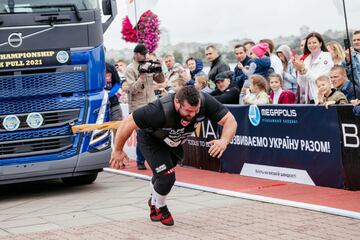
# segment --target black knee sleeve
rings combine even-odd
[[[154,183],[153,181],[155,191],[159,194],[164,196],[168,194],[170,191],[175,182],[176,178],[175,177],[175,172],[173,172],[165,175],[163,175],[157,176],[157,177]]]

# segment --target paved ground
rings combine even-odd
[[[146,202],[148,195],[148,182],[133,178],[106,173],[102,173],[99,178],[93,185],[69,188],[56,181],[32,183],[28,184],[4,186],[0,186],[0,239],[104,239],[108,240],[117,239],[255,239],[360,239],[360,221],[342,217],[299,209],[233,198],[187,189],[175,187],[169,197],[168,205],[175,219],[175,226],[171,227],[163,226],[159,223],[153,223],[147,218],[148,212]]]
[[[223,190],[228,190],[235,194],[230,196],[244,196],[245,199],[252,200],[257,200],[271,203],[264,198],[268,197],[293,202],[315,205],[309,208],[302,206],[306,209],[318,209],[320,212],[335,213],[341,216],[353,217],[360,220],[360,191],[353,191],[317,186],[313,186],[288,182],[242,176],[238,174],[231,174],[219,172],[203,170],[185,166],[183,167],[177,166],[176,171],[176,179],[180,182],[179,186],[185,186],[181,184],[193,184],[195,189],[213,188],[209,192],[216,193]],[[136,161],[130,161],[124,170],[105,169],[108,171],[121,173],[128,176],[140,176],[141,179],[149,179],[152,174],[151,170],[137,170]],[[283,203],[287,206],[299,206],[299,204],[295,204]],[[251,199],[243,195],[250,194]]]

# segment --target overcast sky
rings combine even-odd
[[[341,30],[345,30],[344,17],[339,14],[332,0],[214,0],[159,0],[157,6],[152,10],[158,15],[161,22],[161,27],[165,28],[169,31],[171,44],[175,44],[179,42],[192,42],[214,43],[216,42],[225,44],[232,39],[250,38],[256,41],[262,38],[273,38],[281,35],[286,36],[293,34],[298,36],[300,27],[304,25],[308,26],[313,30],[322,32],[328,29]],[[121,38],[121,25],[122,19],[128,14],[124,0],[117,0],[118,8],[118,15],[113,23],[105,34],[105,45],[110,49],[120,49],[133,46],[124,42]],[[355,29],[360,29],[360,23],[359,19],[360,9],[360,0],[346,0],[348,16],[349,27]],[[343,0],[337,0],[341,3]]]

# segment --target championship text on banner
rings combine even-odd
[[[44,50],[42,51],[16,52],[8,53],[0,53],[0,70],[5,69],[22,68],[31,67],[48,66],[68,64],[71,62],[70,52],[67,50]]]

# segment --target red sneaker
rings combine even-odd
[[[156,222],[161,220],[158,217],[155,206],[151,204],[151,196],[148,201],[148,205],[150,208],[150,217],[151,221]]]
[[[165,206],[158,209],[156,209],[158,219],[162,222],[161,223],[167,226],[171,226],[174,225],[174,221],[171,214],[168,209],[166,205]]]

